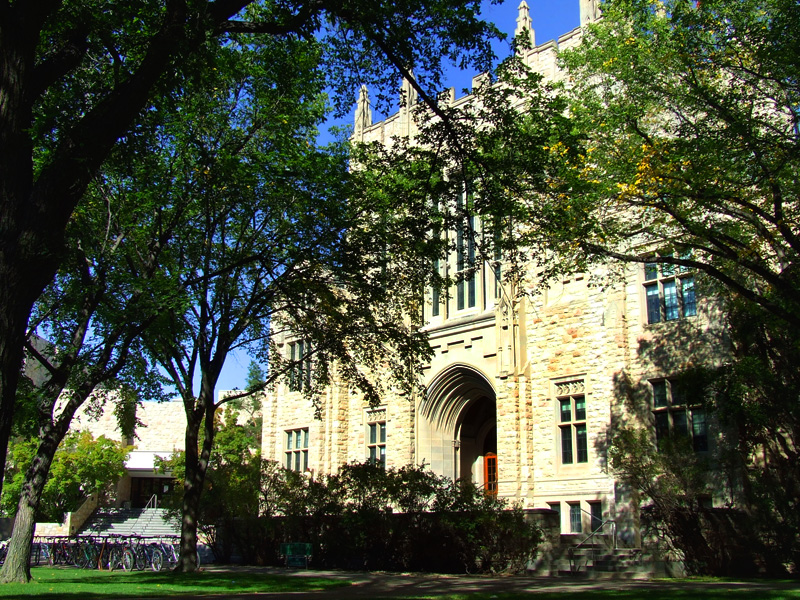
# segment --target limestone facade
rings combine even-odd
[[[141,425],[136,428],[135,439],[125,439],[118,428],[116,419],[112,410],[92,411],[85,405],[77,412],[71,426],[72,431],[88,431],[96,438],[102,435],[112,440],[122,442],[129,446],[131,451],[126,464],[126,475],[117,483],[114,501],[115,506],[131,505],[135,507],[143,507],[155,495],[159,498],[169,491],[174,484],[171,476],[156,470],[156,457],[169,458],[173,453],[184,449],[186,420],[182,402],[178,400],[167,402],[144,401],[137,408],[137,418]]]
[[[263,456],[312,473],[333,473],[344,463],[361,462],[385,452],[385,465],[397,468],[407,464],[424,464],[443,476],[468,479],[528,508],[549,508],[560,512],[562,532],[588,531],[593,518],[616,519],[622,542],[636,543],[635,515],[625,491],[606,470],[604,450],[613,424],[634,418],[655,429],[654,389],[693,365],[721,360],[725,346],[724,330],[713,305],[698,291],[695,308],[681,308],[681,318],[648,325],[645,267],[626,265],[613,285],[591,285],[607,274],[602,270],[580,273],[520,297],[494,280],[493,269],[488,265],[475,276],[473,306],[458,308],[455,289],[438,303],[429,296],[425,315],[434,357],[421,375],[427,390],[426,398],[389,396],[378,410],[372,410],[344,384],[328,388],[318,410],[287,382],[277,384],[264,400]],[[366,91],[362,90],[356,116],[355,139],[390,144],[393,137],[414,136],[414,123],[408,103],[397,114],[372,124]],[[579,43],[582,30],[577,29],[525,53],[526,64],[550,79],[559,78],[555,51]],[[581,0],[581,24],[597,17],[596,2]],[[276,339],[277,351],[289,359],[292,338],[282,335]],[[525,28],[527,5],[521,3],[519,25]],[[702,427],[699,414],[688,426]],[[403,92],[413,101],[413,91],[406,85]],[[469,96],[452,102],[469,102]],[[713,434],[707,443],[713,448]]]

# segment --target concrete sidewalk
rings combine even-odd
[[[207,567],[208,571],[238,573],[253,572],[290,577],[319,577],[354,582],[351,586],[314,592],[251,593],[227,596],[231,600],[259,599],[264,600],[287,598],[294,600],[334,600],[395,598],[457,594],[504,594],[513,593],[534,595],[538,593],[555,592],[566,592],[572,595],[591,590],[640,590],[642,599],[655,588],[682,590],[686,592],[699,589],[735,590],[782,590],[787,592],[787,597],[800,599],[800,582],[749,581],[745,582],[684,581],[660,580],[598,580],[521,576],[480,576],[458,575],[380,573],[289,569],[263,567],[213,566]]]

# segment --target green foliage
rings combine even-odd
[[[798,364],[800,220],[800,79],[800,4],[789,0],[664,0],[610,0],[603,3],[603,19],[585,28],[582,44],[559,55],[569,83],[557,91],[569,110],[551,119],[529,138],[540,158],[526,168],[528,180],[541,180],[543,185],[517,189],[518,241],[545,262],[538,273],[547,278],[563,272],[586,271],[592,263],[622,264],[652,261],[698,271],[699,288],[711,315],[726,313],[730,361],[716,372],[705,373],[707,412],[721,426],[714,450],[721,481],[714,481],[702,460],[673,440],[657,452],[643,432],[615,430],[609,457],[611,467],[650,503],[650,514],[694,568],[720,572],[740,570],[754,552],[763,569],[779,571],[781,563],[797,565],[799,453]],[[726,548],[741,548],[741,565],[711,536],[713,514],[703,509],[701,500],[712,488],[725,494],[733,510],[745,515],[749,526],[737,528]],[[611,278],[622,271],[611,267]]]
[[[65,513],[76,510],[89,495],[97,493],[103,495],[111,491],[112,487],[125,473],[124,465],[130,451],[120,443],[112,441],[103,436],[95,439],[87,432],[76,432],[68,435],[63,441],[55,455],[37,508],[36,517],[39,521],[62,522]],[[37,451],[38,441],[34,439],[18,439],[12,444],[3,492],[2,508],[8,514],[15,514],[26,473]]]
[[[796,75],[799,62],[800,8],[796,2],[781,0],[746,0],[742,2],[677,0],[613,0],[603,4],[603,20],[589,27],[581,45],[560,55],[571,81],[567,93],[574,138],[554,139],[547,149],[561,158],[558,168],[549,174],[551,191],[540,209],[552,212],[549,249],[584,260],[643,261],[642,247],[671,251],[655,260],[695,269],[708,275],[705,285],[755,304],[794,327],[799,325],[800,289],[797,279],[799,192],[796,174],[800,166],[800,88]],[[557,217],[562,212],[571,216],[565,221]]]
[[[479,3],[448,0],[294,5],[272,1],[166,3],[73,0],[45,5],[17,2],[0,12],[0,29],[18,32],[4,40],[0,61],[3,65],[0,170],[2,227],[0,259],[3,332],[0,427],[0,457],[4,456],[10,433],[22,341],[28,332],[44,333],[52,347],[46,361],[56,365],[38,414],[45,420],[63,388],[75,393],[52,435],[61,439],[75,410],[97,387],[118,380],[148,395],[161,393],[157,374],[148,370],[158,358],[187,405],[188,473],[195,481],[213,443],[213,430],[208,430],[198,463],[194,446],[200,424],[213,425],[213,389],[229,351],[252,344],[254,352],[267,353],[269,316],[296,307],[289,325],[318,343],[320,383],[324,383],[330,359],[348,357],[347,348],[370,348],[342,370],[376,402],[378,393],[355,364],[374,365],[384,354],[375,347],[387,346],[397,351],[396,370],[408,373],[415,358],[428,350],[421,335],[407,333],[396,310],[383,321],[370,318],[365,309],[350,312],[344,297],[364,265],[347,261],[365,248],[341,249],[341,234],[362,208],[352,207],[342,187],[347,157],[341,148],[322,152],[312,147],[324,112],[322,90],[328,85],[345,92],[336,99],[341,109],[366,76],[384,96],[395,87],[395,69],[412,68],[435,90],[446,60],[483,69],[492,59],[489,41],[498,31],[478,19]],[[153,324],[164,337],[150,336],[145,353],[141,334]],[[327,269],[339,255],[349,268],[337,275]],[[305,294],[316,299],[315,310],[294,303]],[[195,372],[202,371],[201,394],[192,390]],[[363,296],[353,295],[354,306],[368,305]],[[119,412],[129,426],[130,410]]]
[[[252,360],[249,365],[246,380],[245,389],[250,392],[254,392],[262,389],[266,381],[266,374],[259,364]]]
[[[443,103],[434,111],[419,110],[413,113],[420,130],[413,139],[397,139],[389,146],[378,143],[356,145],[353,159],[364,168],[353,174],[358,189],[363,190],[382,215],[395,215],[386,225],[391,236],[393,227],[415,219],[417,230],[413,245],[406,246],[405,252],[421,252],[443,262],[455,243],[442,234],[447,231],[459,231],[474,244],[478,258],[461,276],[466,276],[503,256],[503,282],[509,283],[512,295],[519,293],[519,284],[532,261],[543,266],[549,254],[533,243],[541,224],[546,223],[546,216],[534,214],[528,203],[541,205],[540,195],[548,189],[546,175],[552,168],[553,158],[545,149],[552,137],[569,137],[571,124],[564,115],[566,103],[540,75],[532,72],[516,54],[505,61],[473,91],[470,102],[449,106]],[[395,277],[414,273],[421,285],[436,288],[443,294],[455,281],[436,272],[428,263],[419,271],[409,271],[401,261],[403,271],[390,273]],[[476,235],[475,217],[481,219],[483,235]],[[420,314],[419,302],[407,308],[411,314]]]
[[[375,569],[461,571],[523,571],[542,537],[538,528],[525,522],[523,512],[467,483],[453,482],[423,467],[411,466],[386,470],[370,463],[342,465],[337,474],[318,478],[284,469],[273,461],[263,460],[233,415],[218,427],[216,448],[208,469],[199,512],[199,528],[210,542],[217,560],[228,562],[235,548],[250,562],[267,565],[277,561],[280,544],[289,541],[313,542],[315,562],[320,566]],[[182,453],[178,453],[161,465],[180,481],[183,476]],[[171,500],[176,511],[181,504],[180,493]]]
[[[735,358],[718,373],[713,386],[713,397],[718,418],[726,433],[721,442],[721,462],[735,493],[736,505],[744,509],[772,556],[780,562],[800,564],[800,444],[800,407],[796,399],[800,396],[800,342],[795,332],[785,327],[780,319],[773,318],[742,304],[734,304],[730,317],[730,329]]]
[[[706,504],[710,501],[714,483],[706,460],[695,454],[686,439],[667,439],[656,448],[649,430],[636,427],[622,427],[614,432],[607,454],[610,467],[621,482],[634,489],[640,501],[644,504],[642,523],[645,537],[669,543],[667,549],[677,553],[689,573],[697,574],[722,574],[731,566],[725,563],[725,549],[714,545],[708,534]]]
[[[274,462],[263,461],[261,474],[261,519],[249,515],[218,522],[215,552],[223,559],[228,555],[221,541],[239,547],[252,561],[263,564],[275,562],[280,544],[289,541],[312,542],[314,560],[317,565],[329,567],[435,571],[523,571],[542,537],[537,527],[525,523],[522,511],[488,495],[470,483],[453,482],[432,473],[423,467],[407,466],[400,469],[385,469],[368,463],[343,465],[335,475],[314,478],[281,468]]]
[[[218,524],[237,518],[255,518],[259,513],[259,496],[262,462],[260,455],[261,441],[261,422],[229,405],[217,415],[214,451],[211,456],[204,483],[204,488],[198,514],[199,528],[209,539],[214,540]],[[163,506],[172,510],[176,516],[180,514],[183,498],[182,485],[185,479],[185,452],[176,452],[168,459],[157,459],[157,469],[172,475],[177,484],[171,495],[164,499]]]

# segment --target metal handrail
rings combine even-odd
[[[602,522],[599,526],[592,530],[590,534],[574,546],[570,547],[568,552],[570,565],[570,572],[574,574],[579,573],[580,566],[575,564],[575,552],[594,538],[597,534],[602,534],[604,527],[608,524],[612,524],[612,530],[613,550],[617,550],[617,544],[616,521],[611,518]],[[590,546],[592,554],[591,557],[593,564],[597,559],[597,549],[595,544]],[[584,513],[589,514],[594,520],[594,516],[582,509],[579,510]]]

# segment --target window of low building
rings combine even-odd
[[[550,509],[557,513],[558,517],[559,528],[559,532],[562,531],[561,520],[561,502],[548,502],[547,504],[549,509]]]
[[[602,503],[599,501],[591,501],[589,502],[591,522],[590,527],[592,532],[597,531],[603,526]]]
[[[386,462],[386,450],[387,432],[386,413],[385,409],[376,409],[367,413],[367,456],[370,463],[374,465],[379,465],[385,468]]]
[[[571,533],[582,533],[582,512],[579,502],[569,502],[570,530]]]

